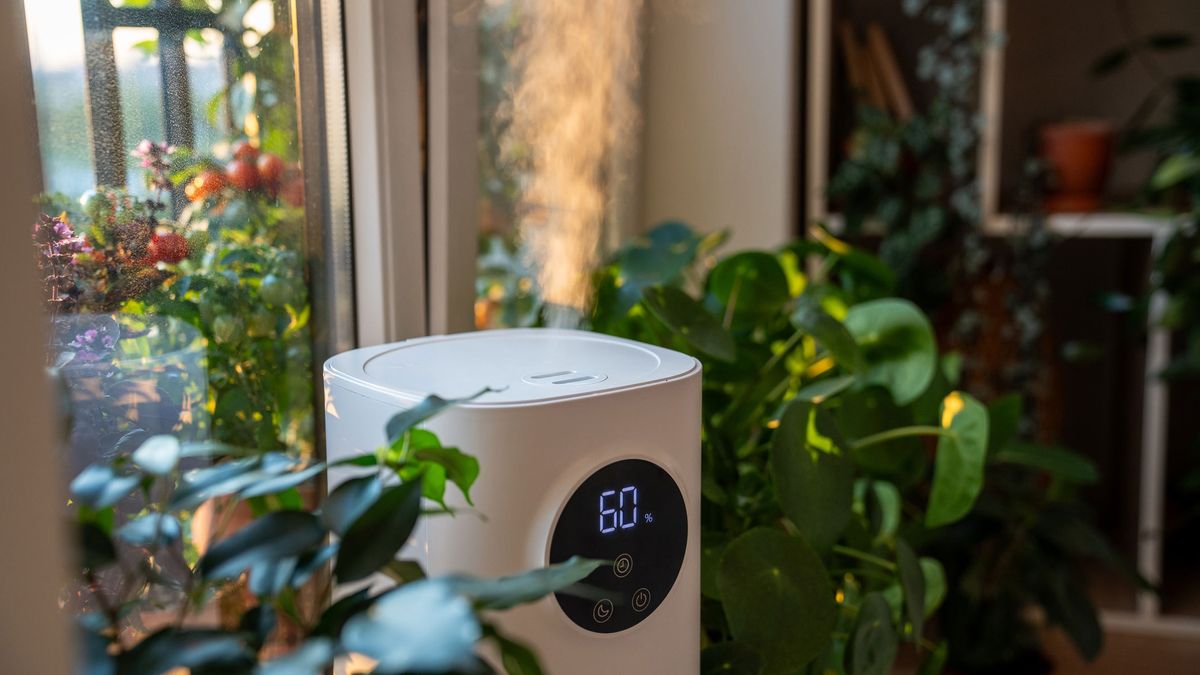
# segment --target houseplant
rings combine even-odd
[[[992,480],[1053,485],[1055,495],[1095,476],[1090,462],[1073,452],[1023,443],[1016,430],[1021,404],[1011,397],[985,405],[955,388],[961,363],[955,354],[938,354],[930,322],[912,303],[890,297],[895,280],[886,265],[822,231],[775,252],[746,251],[715,258],[722,236],[699,236],[680,223],[666,223],[618,252],[597,274],[591,328],[689,352],[704,362],[702,512],[702,613],[705,672],[888,672],[903,643],[928,672],[937,672],[957,648],[953,626],[934,627],[939,606],[973,597],[990,609],[992,596],[975,596],[959,571],[988,539],[961,529],[994,503]],[[1094,653],[1095,612],[1070,578],[1057,577],[1044,585],[1054,591],[1002,607],[1003,616],[1027,627],[1026,609],[1041,602],[1050,622],[1065,626],[1086,653]],[[1064,497],[1050,500],[1059,520],[1042,525],[1051,538],[1070,537],[1072,550],[1051,559],[1067,571],[1074,553],[1109,554],[1102,540]],[[1044,502],[1018,501],[1026,509],[1037,511]]]
[[[507,673],[540,673],[536,658],[527,647],[505,636],[482,612],[500,611],[568,588],[605,563],[574,558],[560,565],[499,579],[456,577],[426,578],[418,562],[396,559],[422,514],[421,497],[440,504],[448,480],[466,496],[480,469],[475,459],[457,449],[443,447],[435,435],[416,426],[455,402],[432,397],[388,421],[389,445],[338,463],[362,471],[334,489],[314,512],[287,504],[284,493],[321,475],[329,467],[284,453],[237,454],[233,447],[181,443],[173,436],[155,436],[113,461],[89,466],[71,482],[71,510],[81,546],[77,585],[68,596],[68,606],[77,611],[84,673],[151,675],[185,667],[193,673],[323,673],[335,658],[356,654],[372,659],[376,673],[491,671],[474,651],[481,640],[494,644]],[[258,514],[237,531],[224,534],[197,559],[186,549],[186,512],[214,496],[249,501]],[[202,614],[207,602],[222,592],[253,594],[253,605],[231,621],[215,626]],[[395,588],[362,587],[324,607],[330,583],[358,583],[380,572],[398,582]],[[212,466],[188,471],[179,469],[182,458],[216,453],[232,458]],[[279,656],[278,638],[286,630],[296,645]],[[141,512],[128,517],[116,506],[134,501],[141,505]],[[103,583],[112,576],[123,580],[120,584]]]

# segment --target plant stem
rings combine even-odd
[[[950,430],[935,426],[927,425],[912,426],[902,427],[881,432],[861,438],[851,443],[851,449],[858,449],[901,438],[925,436],[944,436],[951,437],[955,434]]]
[[[833,545],[832,550],[839,554],[873,564],[893,572],[896,571],[896,565],[890,561],[868,553],[849,547],[838,545]]]

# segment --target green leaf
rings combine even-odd
[[[317,624],[313,629],[311,635],[334,638],[338,637],[341,633],[345,623],[352,617],[367,610],[377,599],[371,596],[370,586],[359,590],[334,602],[321,614]]]
[[[319,514],[321,522],[331,531],[343,537],[348,528],[377,500],[382,493],[383,485],[376,473],[368,476],[350,479],[338,485],[324,501]]]
[[[325,532],[314,515],[305,512],[288,510],[272,512],[255,520],[229,537],[214,544],[200,560],[198,568],[205,578],[211,579],[235,577],[247,568],[265,562],[271,562],[300,555],[320,545],[325,536]]]
[[[269,605],[260,604],[247,611],[238,622],[239,629],[250,636],[250,643],[253,648],[260,649],[278,624],[276,610]]]
[[[1046,471],[1063,480],[1074,483],[1093,484],[1099,479],[1098,469],[1087,457],[1063,448],[1026,443],[1014,443],[992,454],[992,460],[998,463],[1016,464]]]
[[[810,426],[816,426],[820,410],[807,402],[793,401],[788,407],[773,438],[770,453],[772,474],[774,478],[780,507],[808,543],[818,551],[825,550],[836,541],[849,522],[853,497],[853,467],[836,447],[831,453],[810,448],[807,441]]]
[[[684,223],[669,221],[657,225],[648,232],[625,245],[615,258],[620,284],[617,290],[619,302],[615,309],[618,314],[624,315],[640,300],[645,289],[652,286],[672,283],[690,266],[694,263],[705,238],[698,236]]]
[[[878,384],[889,390],[897,405],[906,405],[917,399],[928,386],[934,375],[938,359],[932,327],[922,312],[909,301],[890,298],[866,302],[850,308],[843,323],[855,339],[863,354],[866,364],[863,380],[868,384]]]
[[[246,499],[253,497],[278,493],[293,488],[309,481],[324,471],[326,467],[324,463],[317,463],[298,471],[293,471],[277,476],[258,481],[239,491],[239,496]]]
[[[500,660],[506,675],[542,675],[543,672],[538,661],[536,654],[527,646],[502,634],[493,627],[488,627],[488,631],[497,644],[500,654]]]
[[[1155,190],[1165,190],[1200,174],[1200,155],[1189,153],[1177,153],[1169,156],[1159,164],[1150,180],[1150,187]]]
[[[278,453],[267,453],[261,456],[255,456],[224,462],[215,466],[195,470],[185,474],[181,485],[172,496],[169,505],[172,510],[185,510],[193,508],[212,498],[233,494],[254,484],[289,471],[299,463],[297,459]]]
[[[905,607],[907,611],[907,617],[913,628],[913,638],[914,642],[919,640],[923,632],[924,622],[927,612],[925,605],[925,598],[926,594],[924,574],[918,558],[907,542],[903,539],[896,539],[897,555],[897,567],[900,580],[904,593]]]
[[[679,334],[694,348],[717,359],[731,362],[736,359],[736,351],[733,339],[717,319],[710,314],[703,306],[680,289],[672,287],[649,287],[643,291],[643,300],[649,311],[669,328]]]
[[[268,560],[257,563],[250,567],[248,582],[248,588],[251,593],[260,598],[271,598],[277,595],[290,584],[297,566],[297,557],[288,557],[275,560]]]
[[[344,649],[362,654],[378,662],[377,671],[392,673],[425,672],[453,672],[459,669],[469,669],[475,662],[474,645],[482,636],[482,629],[469,601],[456,592],[448,580],[428,579],[401,586],[379,597],[369,611],[352,615],[345,623],[341,633]]]
[[[140,445],[131,455],[134,464],[147,473],[160,476],[168,474],[176,467],[181,456],[182,450],[180,442],[176,437],[169,435],[157,435],[149,438]]]
[[[532,570],[517,575],[488,579],[459,576],[445,577],[455,591],[472,599],[478,608],[489,610],[501,610],[536,601],[549,594],[563,590],[583,580],[599,568],[608,566],[610,562],[594,560],[573,556],[564,562],[546,567]]]
[[[84,569],[96,571],[116,561],[116,549],[109,535],[97,525],[90,523],[80,523],[78,533],[80,545],[80,564]]]
[[[402,560],[395,559],[388,562],[380,571],[398,584],[410,583],[422,579],[426,578],[426,574],[419,561],[406,559]]]
[[[816,552],[801,538],[789,536],[777,530],[759,527],[748,531],[730,543],[721,562],[718,583],[729,627],[735,639],[757,650],[764,660],[764,673],[793,673],[803,668],[821,653],[830,640],[837,616],[837,608],[827,571]]]
[[[937,644],[934,650],[930,652],[919,668],[916,675],[940,675],[945,667],[948,657],[948,642],[944,640]]]
[[[324,565],[336,555],[339,547],[336,542],[323,546],[317,550],[303,554],[298,559],[291,580],[291,585],[296,588],[302,586]]]
[[[739,323],[752,323],[770,319],[777,315],[790,298],[787,276],[774,255],[758,251],[746,251],[727,257],[714,267],[707,280],[707,289],[726,309],[732,305],[732,318]]]
[[[838,365],[850,372],[859,372],[865,369],[864,359],[854,337],[846,327],[823,310],[817,300],[807,296],[801,296],[797,309],[791,314],[791,322],[799,330],[806,332],[831,354]]]
[[[860,606],[851,645],[851,675],[886,675],[891,672],[898,646],[898,641],[887,602],[879,592],[872,592],[865,596]]]
[[[727,641],[710,645],[701,651],[700,675],[757,675],[763,671],[763,662],[756,650],[745,644],[735,641]]]
[[[436,395],[430,395],[411,408],[400,412],[390,418],[386,426],[386,433],[389,445],[393,446],[403,437],[404,433],[430,418],[449,408],[461,403],[467,402],[493,390],[489,388],[484,388],[470,396],[457,399],[445,399]]]
[[[720,561],[730,540],[729,536],[722,532],[701,531],[701,594],[716,600],[720,600],[720,593],[718,583],[718,574]]]
[[[123,540],[135,546],[149,546],[154,543],[165,544],[171,544],[178,540],[181,534],[180,522],[172,514],[148,513],[132,520],[121,527],[117,532],[117,536]]]
[[[1023,410],[1023,399],[1020,394],[1012,393],[993,400],[988,406],[989,428],[988,449],[993,454],[1003,449],[1017,437],[1019,427]]]
[[[329,638],[315,637],[307,640],[284,656],[261,662],[255,671],[255,675],[320,675],[333,660],[335,645]]]
[[[832,397],[846,390],[856,382],[856,377],[852,375],[844,375],[816,381],[805,386],[798,391],[794,398],[801,401],[807,401],[815,404],[819,404]]]
[[[947,590],[947,584],[944,570],[940,562],[932,557],[920,557],[919,562],[924,582],[925,595],[923,604],[926,616],[932,616],[940,606],[945,598]]]
[[[1093,661],[1099,654],[1103,645],[1103,631],[1099,623],[1097,611],[1080,579],[1063,568],[1054,573],[1050,574],[1047,583],[1049,592],[1044,594],[1041,599],[1050,621],[1061,626],[1070,638],[1082,657],[1088,661]]]
[[[415,449],[412,454],[413,459],[423,464],[434,464],[444,469],[444,475],[459,488],[468,504],[473,505],[469,492],[479,474],[479,462],[475,457],[462,452],[457,448],[438,445]]]
[[[983,486],[984,466],[987,450],[988,418],[986,409],[975,398],[960,392],[952,392],[944,399],[941,412],[942,428],[950,433],[939,437],[933,479],[925,521],[927,527],[933,528],[957,521],[970,511]]]
[[[879,509],[879,527],[877,537],[877,541],[887,540],[893,537],[898,529],[901,517],[901,497],[898,489],[893,483],[883,480],[871,480],[871,490]]]
[[[343,536],[335,569],[335,574],[339,582],[344,583],[358,580],[375,573],[391,560],[407,541],[417,521],[420,509],[421,485],[417,482],[408,482],[383,489],[380,497],[349,526]]]
[[[253,661],[252,655],[241,634],[211,629],[187,629],[165,628],[145,638],[118,657],[117,675],[132,675],[164,673],[174,668],[209,669],[204,672],[243,672],[249,669]]]
[[[141,477],[136,475],[117,475],[110,467],[99,465],[89,465],[74,478],[70,485],[72,499],[93,510],[99,510],[111,506],[127,496],[141,482]]]

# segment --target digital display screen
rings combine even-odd
[[[682,492],[668,472],[653,462],[640,459],[627,459],[610,463],[593,472],[567,499],[551,536],[550,563],[562,562],[575,555],[614,562],[610,565],[596,570],[582,583],[601,592],[599,597],[584,598],[566,594],[556,594],[557,601],[568,618],[581,627],[594,632],[611,633],[627,629],[645,619],[667,598],[682,565],[687,543],[687,514]]]
[[[623,530],[635,528],[638,521],[638,490],[636,486],[630,485],[617,490],[612,489],[601,492],[599,500],[599,525],[601,534],[607,534],[615,532],[619,529]]]

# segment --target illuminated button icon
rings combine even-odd
[[[632,558],[629,554],[621,554],[616,559],[613,566],[614,574],[619,578],[624,578],[631,572],[633,563]]]
[[[613,605],[611,601],[607,599],[600,599],[593,608],[593,619],[598,623],[605,623],[612,617],[613,611]]]
[[[631,603],[634,610],[638,612],[644,611],[650,603],[651,597],[650,593],[647,588],[639,588],[633,595]]]

